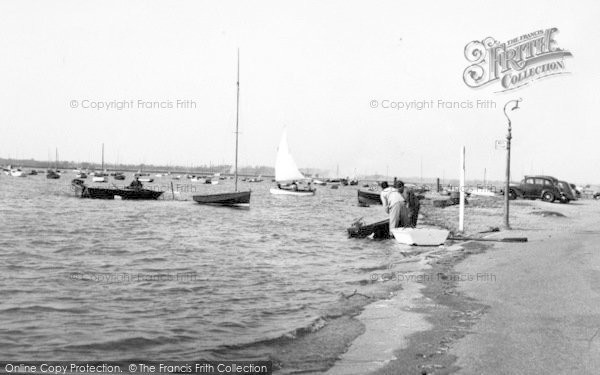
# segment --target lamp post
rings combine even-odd
[[[505,198],[504,221],[504,225],[505,229],[510,229],[509,220],[509,200],[510,178],[510,161],[512,132],[511,121],[507,113],[507,108],[510,103],[514,103],[514,107],[510,109],[511,111],[515,110],[519,108],[519,102],[523,100],[520,98],[516,100],[511,100],[506,103],[503,110],[508,122],[508,132],[506,137],[507,143],[507,151],[506,174],[506,179],[504,192]]]

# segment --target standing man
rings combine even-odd
[[[407,194],[405,190],[404,183],[400,180],[395,181],[395,187],[397,192],[402,198],[402,203],[399,208],[399,218],[398,227],[410,227],[410,213],[408,205]]]
[[[384,181],[381,185],[383,189],[381,193],[381,199],[385,212],[389,214],[389,226],[390,230],[399,227],[401,224],[401,215],[402,207],[406,207],[404,198],[400,192],[394,187],[389,187],[387,182]]]
[[[402,227],[416,227],[418,219],[418,215],[420,208],[420,203],[418,198],[412,189],[407,189],[402,181],[398,181],[398,189],[403,196],[407,207],[405,212],[403,212],[405,216],[401,216]]]

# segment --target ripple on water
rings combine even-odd
[[[363,298],[342,298],[355,290],[368,295],[384,296],[391,286],[369,282],[369,274],[403,257],[383,242],[352,240],[347,238],[345,228],[356,217],[380,214],[377,209],[356,207],[354,188],[320,189],[315,197],[307,199],[271,196],[268,184],[253,184],[251,210],[233,210],[198,205],[190,201],[125,202],[77,199],[69,195],[68,177],[51,182],[39,176],[22,180],[2,179],[6,188],[0,194],[5,225],[0,235],[0,269],[3,273],[0,309],[0,351],[8,358],[18,359],[28,354],[59,359],[99,359],[157,358],[167,352],[172,360],[223,358],[236,359],[260,355],[271,356],[280,349],[283,337],[290,342],[304,342],[301,338],[334,326],[358,332],[349,319],[341,325],[331,320],[353,315],[369,301]],[[200,187],[208,191],[225,191],[231,188],[229,180],[214,187]],[[318,350],[306,344],[302,352]],[[83,281],[72,275],[86,275]]]

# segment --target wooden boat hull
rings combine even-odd
[[[279,195],[283,195],[304,196],[314,196],[316,191],[315,189],[314,189],[310,191],[306,191],[298,190],[299,191],[290,190],[275,188],[271,188],[270,191],[271,194]]]
[[[364,238],[374,234],[374,238],[379,239],[386,239],[390,237],[389,228],[389,219],[385,219],[374,223],[368,224],[356,223],[351,227],[347,228],[348,235],[352,238]]]
[[[250,202],[251,191],[243,191],[245,192],[221,193],[217,194],[197,195],[193,195],[193,200],[200,204],[216,205],[227,206],[231,206],[248,207]]]
[[[164,193],[161,191],[157,191],[145,189],[127,189],[109,188],[89,187],[83,183],[83,181],[77,179],[72,181],[72,186],[77,196],[82,198],[101,199],[114,199],[117,197],[124,200],[156,200]]]
[[[443,244],[449,236],[449,231],[444,229],[430,228],[395,228],[391,230],[391,232],[397,242],[408,245],[429,246],[437,246]]]
[[[371,191],[359,190],[358,191],[358,201],[360,204],[367,205],[375,205],[379,204],[380,205],[382,204],[381,199],[380,192]]]

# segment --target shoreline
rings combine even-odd
[[[434,282],[427,282],[422,289],[422,299],[426,302],[414,311],[423,316],[430,326],[428,330],[419,330],[404,339],[409,343],[403,348],[397,348],[394,352],[396,358],[387,365],[372,372],[372,374],[427,374],[432,372],[439,373],[451,373],[459,369],[455,365],[457,358],[449,353],[450,346],[456,341],[468,335],[470,329],[481,316],[486,313],[489,307],[458,292],[459,283],[454,269],[457,265],[472,255],[484,253],[492,246],[473,242],[466,242],[459,245],[460,249],[445,254],[431,262],[431,273],[439,277],[433,278]]]
[[[390,271],[402,278],[402,289],[390,299],[377,301],[366,306],[355,318],[365,326],[364,333],[353,341],[349,347],[326,373],[328,375],[340,375],[420,373],[448,368],[457,360],[446,355],[449,343],[465,335],[474,318],[485,312],[486,308],[459,295],[456,291],[460,277],[454,277],[454,267],[470,255],[485,252],[491,245],[468,241],[464,242],[450,241],[445,245],[433,247],[415,247],[398,245],[397,251],[406,251],[408,257],[404,263],[390,265]],[[454,216],[451,210],[442,211],[430,205],[425,205],[420,222],[426,225],[436,225],[451,230],[455,230],[448,216]],[[401,266],[416,264],[420,265],[416,270]],[[449,333],[443,327],[453,327]],[[451,309],[454,315],[448,314]],[[438,345],[430,344],[439,341]]]
[[[387,374],[448,374],[457,372],[462,368],[459,356],[451,349],[472,332],[475,325],[490,312],[491,307],[482,300],[471,297],[465,292],[465,285],[497,281],[494,274],[461,274],[458,270],[469,269],[463,265],[479,258],[470,255],[484,255],[490,250],[511,249],[514,244],[487,243],[468,241],[450,243],[439,250],[422,253],[430,268],[421,270],[439,276],[419,283],[423,286],[415,289],[405,283],[401,286],[410,293],[416,289],[418,295],[404,296],[405,302],[400,318],[416,314],[428,324],[427,328],[421,326],[406,330],[395,340],[392,355],[381,361],[381,355],[376,356],[368,371],[344,372],[357,356],[348,356],[372,346],[377,347],[379,338],[372,336],[377,332],[366,323],[365,336],[371,339],[362,341],[358,338],[327,373],[332,375],[369,373],[374,375]],[[528,236],[536,241],[545,236],[551,238],[552,226],[558,231],[564,223],[564,217],[554,216],[553,212],[567,212],[566,218],[576,215],[582,205],[589,206],[591,211],[596,207],[593,201],[580,201],[568,205],[548,204],[541,201],[520,201],[512,204],[513,210],[511,214],[514,229],[496,232],[491,236]],[[481,200],[483,207],[477,201],[467,209],[471,211],[467,222],[472,224],[469,228],[472,235],[493,227],[492,219],[499,223],[502,217],[490,216],[490,210],[497,210],[500,202],[491,201],[491,206],[487,206],[486,200]],[[454,230],[451,220],[457,209],[447,208],[441,213],[437,210],[435,220],[423,220]],[[368,322],[370,305],[356,319]],[[490,288],[480,284],[470,287],[483,293]],[[522,247],[532,246],[531,242]],[[388,327],[391,332],[396,330]],[[488,257],[494,257],[493,252]]]

